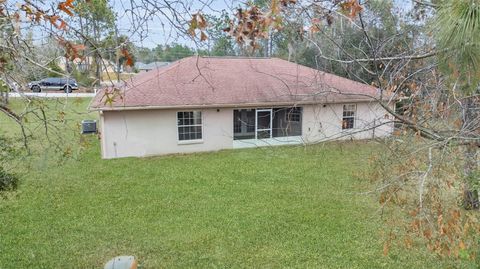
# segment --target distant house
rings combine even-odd
[[[89,109],[100,111],[101,149],[103,159],[132,156],[144,156],[263,146],[311,143],[334,139],[364,139],[389,136],[393,130],[393,124],[383,108],[374,98],[379,96],[378,90],[374,87],[276,58],[212,58],[194,56],[177,61],[154,72],[138,74],[120,90],[121,98],[116,98],[113,103],[108,102],[104,90],[98,93]]]
[[[85,56],[87,57],[80,58],[76,58],[72,61],[69,61],[68,64],[72,66],[72,67],[75,66],[78,71],[84,72],[92,69],[95,63],[95,58],[91,56]],[[117,71],[117,67],[116,63],[113,62],[106,59],[100,59],[101,69],[102,73],[114,73]],[[65,58],[61,58],[59,63],[59,67],[63,70],[67,70],[67,62],[66,62]],[[120,66],[120,68],[119,72],[122,73],[124,72],[123,67],[124,66]]]
[[[167,66],[170,63],[168,62],[154,62],[146,64],[141,62],[136,62],[135,64],[135,68],[140,72],[148,72],[154,69]]]

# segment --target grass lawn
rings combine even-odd
[[[369,168],[366,159],[380,148],[377,144],[361,142],[331,143],[307,147],[284,147],[241,150],[150,158],[130,158],[101,161],[98,141],[91,137],[93,145],[79,157],[56,165],[41,165],[23,174],[23,181],[16,194],[0,201],[0,268],[101,268],[106,261],[117,255],[135,255],[145,268],[237,268],[241,267],[276,268],[290,267],[305,268],[477,268],[474,264],[439,258],[430,253],[418,250],[393,249],[387,257],[382,255],[382,221],[378,212],[379,205],[375,196],[358,194],[371,188],[369,180],[357,175]]]
[[[109,82],[113,80],[117,80],[117,73],[113,72],[103,72],[102,75],[102,81],[104,81]],[[136,74],[134,73],[120,73],[120,80],[128,80],[134,76]]]

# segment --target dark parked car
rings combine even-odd
[[[73,92],[71,91],[73,90],[77,90],[78,86],[76,80],[71,78],[46,78],[39,81],[34,81],[29,83],[28,86],[33,92],[40,92],[46,90],[62,90],[67,93]]]

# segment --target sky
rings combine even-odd
[[[131,12],[131,3],[134,2],[142,3],[155,2],[155,0],[114,0],[111,1],[113,8],[118,15],[119,32],[130,37],[130,40],[138,46],[153,48],[160,44],[161,45],[172,43],[180,43],[191,47],[195,47],[195,43],[187,36],[181,33],[171,25],[168,20],[173,18],[173,14],[166,8],[156,12],[152,6],[148,7],[150,11],[155,11],[154,14],[146,15],[144,8],[135,8],[137,12],[143,15],[140,19],[132,19]],[[174,9],[181,14],[188,14],[183,18],[186,20],[190,19],[190,15],[200,10],[205,14],[219,15],[223,9],[229,12],[237,7],[244,5],[245,1],[237,0],[185,0],[180,4],[174,4]],[[412,0],[394,0],[395,7],[405,11],[412,9]],[[140,31],[138,25],[133,21],[144,21]],[[158,1],[159,4],[164,1]],[[173,3],[178,1],[169,1]],[[379,1],[386,1],[384,0],[376,0]],[[138,12],[140,9],[142,12]]]
[[[131,0],[113,0],[113,8],[118,15],[119,33],[130,36],[130,38],[136,45],[151,48],[155,47],[159,44],[179,43],[194,47],[195,43],[184,34],[180,33],[176,28],[171,26],[170,19],[174,19],[171,11],[165,8],[160,11],[155,11],[152,5],[148,8],[156,14],[147,15],[144,8],[137,8],[144,16],[140,18],[132,18],[131,7]],[[229,11],[241,4],[241,1],[227,0],[216,0],[194,1],[187,0],[180,4],[177,3],[173,8],[180,14],[184,15],[183,19],[186,20],[190,19],[191,14],[195,13],[200,10],[205,14],[218,15],[224,10]],[[139,28],[138,21],[142,21],[141,31]]]
[[[203,14],[220,15],[223,9],[229,12],[240,6],[244,6],[247,0],[192,0],[174,1],[170,0],[166,1],[146,0],[110,0],[109,2],[118,17],[118,29],[120,34],[127,35],[135,45],[144,47],[153,48],[159,45],[175,43],[186,45],[190,47],[196,47],[195,42],[187,35],[178,31],[168,20],[175,21],[173,13],[167,8],[154,9],[154,5],[159,5],[166,2],[172,2],[171,9],[174,9],[176,14],[183,15],[182,21],[188,21],[194,13],[201,10]],[[404,10],[408,10],[412,8],[412,0],[394,0],[396,7]],[[46,33],[33,33],[40,41],[49,35]],[[48,1],[34,0],[47,6],[57,2],[57,0]],[[387,1],[385,0],[374,0],[377,1]]]
[[[166,8],[156,9],[152,6],[167,2],[172,3],[172,8],[178,14],[184,14],[184,21],[191,19],[191,14],[201,10],[205,14],[219,15],[224,10],[231,10],[235,7],[237,7],[244,1],[236,0],[183,0],[179,1],[169,0],[155,1],[157,0],[107,0],[118,17],[117,21],[119,34],[128,36],[133,43],[138,46],[153,48],[160,44],[161,45],[176,43],[182,44],[191,47],[195,47],[195,43],[189,37],[184,34],[180,34],[178,30],[170,25],[169,20],[173,20],[173,13]],[[33,27],[24,16],[25,24],[21,27],[24,35],[32,34],[33,42],[37,44],[44,44],[50,40],[52,28],[48,23],[37,25]],[[31,0],[35,5],[40,7],[45,10],[50,10],[55,9],[59,2],[64,0]],[[16,10],[21,7],[18,2],[14,0],[8,0],[7,4],[11,10]]]

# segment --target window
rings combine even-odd
[[[177,112],[178,139],[179,141],[198,140],[202,140],[202,116],[201,111],[190,111],[186,112]]]
[[[300,136],[302,133],[302,107],[277,107],[279,108],[245,109],[235,109],[233,115],[233,122],[234,140],[259,139],[294,136]]]
[[[302,107],[286,107],[281,108],[275,108],[273,118],[273,137],[277,137],[300,136],[302,133]]]
[[[345,104],[347,105],[343,105],[343,112],[342,129],[350,129],[354,128],[355,124],[355,120],[356,106],[355,104]]]
[[[235,114],[236,110],[234,113],[235,117],[234,124],[234,133],[241,133],[242,131],[242,123],[241,118],[236,116]]]
[[[241,109],[239,110],[234,110],[234,140],[247,139],[255,139],[255,109]]]
[[[287,110],[286,115],[286,121],[289,122],[300,122],[301,120],[301,108],[299,107],[294,107],[296,108],[291,108]]]

